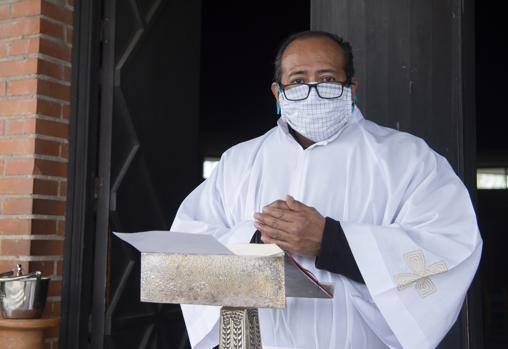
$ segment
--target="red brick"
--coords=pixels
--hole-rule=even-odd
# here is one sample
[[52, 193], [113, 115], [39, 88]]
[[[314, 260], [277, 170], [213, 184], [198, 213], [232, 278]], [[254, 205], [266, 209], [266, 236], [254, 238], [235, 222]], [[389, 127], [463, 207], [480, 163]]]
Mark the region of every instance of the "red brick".
[[31, 248], [29, 253], [34, 256], [59, 256], [63, 255], [63, 240], [32, 240]]
[[48, 140], [36, 139], [35, 142], [35, 154], [54, 156], [59, 156], [60, 148], [60, 143], [58, 142]]
[[71, 111], [70, 106], [71, 105], [62, 105], [62, 117], [65, 119], [69, 119]]
[[59, 99], [66, 101], [70, 101], [70, 86], [64, 85], [50, 81], [44, 80], [39, 80], [38, 87], [38, 93], [41, 95], [49, 96], [54, 98]]
[[14, 37], [26, 35], [39, 33], [40, 27], [40, 22], [38, 18], [30, 18], [26, 19], [22, 19], [10, 22], [0, 23], [0, 38]]
[[4, 173], [5, 168], [5, 164], [3, 159], [0, 159], [0, 175], [3, 175]]
[[0, 4], [0, 20], [1, 20], [5, 19], [10, 18], [9, 9], [9, 4]]
[[66, 197], [67, 193], [67, 181], [61, 181], [59, 184], [59, 188], [58, 193], [59, 191], [59, 196]]
[[50, 301], [48, 301], [43, 312], [43, 317], [51, 317], [60, 316], [60, 302]]
[[37, 159], [36, 158], [34, 172], [35, 174], [52, 176], [63, 177], [67, 177], [67, 164], [65, 163], [47, 160]]
[[68, 45], [72, 45], [73, 35], [73, 29], [72, 29], [69, 27], [67, 27], [66, 30], [66, 42]]
[[13, 3], [11, 9], [11, 16], [13, 17], [17, 17], [32, 16], [39, 15], [41, 12], [41, 7], [40, 0], [29, 0], [27, 1], [20, 2], [16, 3]]
[[58, 221], [57, 224], [57, 233], [60, 235], [64, 235], [65, 231], [65, 221]]
[[[51, 337], [51, 341], [47, 342], [51, 347], [49, 348], [52, 349], [58, 349], [59, 326], [54, 326], [56, 327], [52, 327], [45, 330], [45, 337], [48, 341]], [[53, 281], [52, 279], [50, 282], [50, 288]], [[55, 313], [54, 317], [55, 316], [59, 316], [60, 315]]]
[[55, 275], [55, 268], [54, 266], [55, 262], [53, 261], [30, 261], [29, 264], [29, 271], [32, 272], [40, 271], [41, 272], [43, 276], [50, 276]]
[[[9, 235], [26, 234], [30, 234], [31, 230], [32, 223], [30, 219], [0, 219], [0, 234]], [[0, 270], [1, 272], [1, 267]]]
[[39, 45], [39, 49], [40, 53], [65, 61], [70, 62], [71, 58], [71, 48], [63, 44], [56, 43], [52, 41], [41, 38]]
[[53, 37], [57, 39], [65, 40], [65, 37], [64, 26], [61, 24], [56, 23], [43, 18], [41, 18], [40, 26], [40, 30], [41, 34], [44, 34]]
[[60, 5], [56, 5], [44, 0], [42, 2], [42, 14], [46, 16], [50, 17], [56, 20], [63, 22], [67, 24], [72, 24], [72, 11], [71, 11]]
[[58, 233], [58, 231], [57, 227], [58, 221], [54, 219], [33, 219], [31, 225], [31, 233], [35, 235], [50, 235]]
[[52, 63], [45, 60], [39, 60], [38, 63], [38, 73], [47, 76], [52, 77], [58, 79], [62, 79], [63, 77], [63, 66], [59, 64]]
[[10, 215], [15, 215], [32, 214], [32, 206], [33, 204], [32, 199], [22, 198], [8, 198], [4, 200], [3, 207], [3, 214]]
[[0, 272], [7, 271], [11, 271], [9, 270], [15, 271], [16, 269], [16, 265], [20, 263], [22, 267], [22, 271], [25, 272], [28, 270], [28, 262], [21, 262], [16, 259], [12, 259], [14, 260], [4, 260], [0, 261]]
[[5, 42], [0, 42], [0, 58], [2, 58], [8, 56], [9, 44]]
[[49, 284], [48, 291], [48, 295], [49, 297], [60, 296], [61, 292], [61, 280], [51, 280]]
[[70, 67], [64, 67], [64, 69], [63, 80], [69, 82], [71, 81], [71, 77], [72, 71]]
[[20, 115], [34, 113], [36, 110], [36, 101], [33, 97], [28, 99], [4, 100], [0, 100], [0, 116]]
[[63, 262], [61, 261], [57, 261], [56, 264], [56, 275], [61, 275], [59, 276], [63, 275]]
[[8, 82], [7, 92], [9, 96], [30, 95], [35, 95], [37, 92], [37, 79], [24, 79], [22, 80], [12, 80]]
[[22, 76], [32, 74], [37, 74], [37, 59], [23, 59], [19, 60], [0, 62], [0, 76], [5, 77]]
[[5, 124], [4, 120], [0, 120], [0, 136], [3, 136], [5, 132]]
[[59, 187], [59, 182], [54, 180], [35, 179], [33, 183], [33, 194], [46, 195], [51, 195], [56, 196], [58, 195]]
[[6, 120], [6, 131], [7, 135], [15, 135], [30, 134], [34, 134], [36, 130], [36, 118], [28, 118], [30, 119], [12, 120]]
[[68, 143], [64, 143], [59, 147], [61, 147], [60, 156], [66, 159], [70, 158], [69, 157], [69, 147]]
[[0, 154], [5, 155], [22, 154], [33, 153], [35, 140], [27, 138], [22, 138], [18, 139], [0, 139]]
[[5, 89], [6, 83], [5, 81], [0, 81], [0, 96], [4, 96], [5, 95], [6, 87]]
[[61, 216], [65, 215], [65, 202], [57, 200], [37, 199], [33, 199], [33, 213], [35, 214], [52, 215], [56, 215]]
[[0, 194], [32, 194], [34, 184], [32, 179], [28, 178], [16, 178], [0, 177]]
[[56, 137], [64, 138], [68, 138], [68, 129], [69, 125], [65, 123], [59, 122], [55, 122], [41, 119], [37, 120], [36, 129], [37, 134], [46, 135]]
[[36, 53], [38, 52], [39, 42], [39, 38], [31, 38], [27, 39], [22, 39], [11, 41], [8, 46], [9, 50], [8, 49], [8, 54], [12, 56], [19, 55], [24, 55]]
[[40, 99], [37, 102], [37, 113], [42, 115], [54, 117], [60, 117], [62, 108], [61, 104]]
[[10, 160], [7, 160], [5, 166], [5, 174], [9, 176], [10, 175], [26, 175], [33, 174], [35, 165], [35, 159], [14, 159]]
[[9, 255], [14, 256], [25, 255], [29, 255], [30, 249], [30, 240], [0, 240], [0, 255]]

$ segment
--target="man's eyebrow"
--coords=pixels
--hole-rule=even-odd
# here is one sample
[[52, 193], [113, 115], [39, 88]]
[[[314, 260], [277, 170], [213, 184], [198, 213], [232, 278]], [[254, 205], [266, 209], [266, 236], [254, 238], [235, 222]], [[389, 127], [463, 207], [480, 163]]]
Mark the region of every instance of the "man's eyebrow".
[[295, 70], [297, 71], [292, 71], [292, 72], [288, 74], [288, 78], [294, 75], [304, 75], [308, 72], [304, 70]]
[[337, 72], [336, 69], [331, 68], [328, 68], [319, 70], [318, 71], [319, 74], [326, 73], [333, 73]]

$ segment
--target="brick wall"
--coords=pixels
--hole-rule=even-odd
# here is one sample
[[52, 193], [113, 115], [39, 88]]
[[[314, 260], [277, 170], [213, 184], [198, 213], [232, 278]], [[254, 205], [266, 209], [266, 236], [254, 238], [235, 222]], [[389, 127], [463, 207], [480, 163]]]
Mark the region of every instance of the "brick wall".
[[[12, 269], [16, 263], [21, 263], [25, 271], [39, 270], [52, 278], [45, 316], [59, 316], [63, 250], [67, 163], [68, 153], [68, 123], [69, 115], [73, 0], [0, 0], [0, 271]], [[45, 344], [46, 348], [57, 348], [57, 330], [48, 333]]]

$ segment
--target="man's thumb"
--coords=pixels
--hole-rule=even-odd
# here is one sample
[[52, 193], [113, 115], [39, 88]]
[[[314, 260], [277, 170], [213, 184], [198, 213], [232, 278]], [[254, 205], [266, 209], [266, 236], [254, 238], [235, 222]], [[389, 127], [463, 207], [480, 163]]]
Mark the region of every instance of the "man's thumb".
[[293, 210], [299, 210], [303, 208], [303, 204], [294, 199], [291, 195], [286, 195], [286, 202], [289, 208]]

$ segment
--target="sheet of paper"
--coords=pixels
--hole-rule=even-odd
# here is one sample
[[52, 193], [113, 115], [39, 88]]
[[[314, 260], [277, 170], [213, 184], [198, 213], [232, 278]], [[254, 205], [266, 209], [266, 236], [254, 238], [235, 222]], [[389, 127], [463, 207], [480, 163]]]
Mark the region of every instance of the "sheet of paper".
[[129, 233], [123, 233], [113, 232], [117, 237], [131, 245], [141, 252], [150, 253], [185, 254], [200, 255], [230, 255], [234, 254], [211, 235], [184, 233], [165, 231], [145, 231], [147, 232]]
[[260, 256], [264, 257], [273, 256], [279, 256], [284, 254], [283, 250], [278, 247], [277, 245], [273, 244], [252, 244], [246, 243], [244, 244], [239, 244], [227, 245], [227, 248], [232, 251], [235, 255], [246, 256]]

